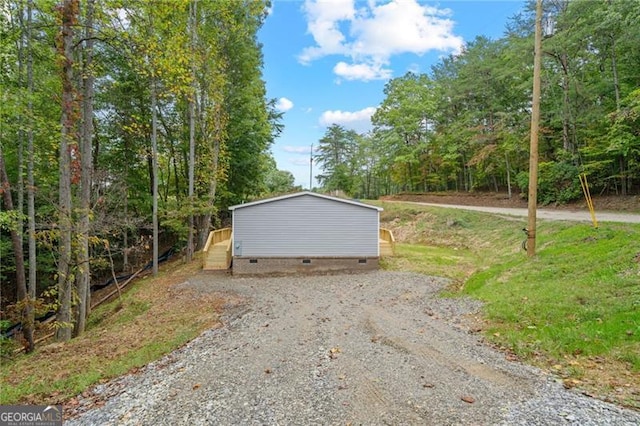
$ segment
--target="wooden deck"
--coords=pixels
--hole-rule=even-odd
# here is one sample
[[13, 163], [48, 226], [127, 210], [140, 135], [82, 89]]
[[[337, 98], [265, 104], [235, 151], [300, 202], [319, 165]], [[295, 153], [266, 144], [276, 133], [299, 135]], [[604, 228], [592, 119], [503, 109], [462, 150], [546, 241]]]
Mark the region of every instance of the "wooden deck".
[[[231, 228], [224, 228], [218, 230], [212, 231], [209, 235], [207, 242], [203, 251], [203, 270], [225, 270], [231, 268], [232, 254], [232, 233]], [[384, 228], [380, 228], [379, 235], [379, 247], [380, 257], [391, 256], [395, 255], [395, 240], [391, 231]]]

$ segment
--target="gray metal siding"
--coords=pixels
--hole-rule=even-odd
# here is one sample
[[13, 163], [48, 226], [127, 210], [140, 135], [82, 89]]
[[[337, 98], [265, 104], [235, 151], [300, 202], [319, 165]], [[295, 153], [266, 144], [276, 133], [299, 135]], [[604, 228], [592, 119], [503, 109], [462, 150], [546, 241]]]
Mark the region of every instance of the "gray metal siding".
[[379, 214], [377, 210], [351, 204], [306, 195], [299, 197], [291, 198], [239, 208], [233, 210], [233, 223], [234, 247], [241, 246], [241, 254], [234, 250], [234, 255], [265, 257], [317, 257], [378, 256], [379, 222]]

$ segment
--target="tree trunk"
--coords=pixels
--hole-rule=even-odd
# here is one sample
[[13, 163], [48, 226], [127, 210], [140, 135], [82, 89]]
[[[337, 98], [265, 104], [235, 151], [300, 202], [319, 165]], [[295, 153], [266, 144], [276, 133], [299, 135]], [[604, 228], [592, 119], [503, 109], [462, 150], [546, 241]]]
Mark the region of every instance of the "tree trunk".
[[152, 182], [152, 196], [153, 200], [152, 215], [153, 239], [153, 250], [152, 271], [154, 276], [158, 274], [158, 247], [159, 243], [158, 218], [158, 172], [157, 149], [157, 104], [156, 83], [155, 76], [152, 76], [151, 81], [151, 98], [152, 120], [152, 133], [151, 137], [152, 149], [152, 156], [151, 160], [152, 164], [152, 173], [153, 177]]
[[615, 46], [615, 37], [612, 36], [611, 52], [612, 68], [613, 79], [614, 89], [616, 104], [616, 111], [619, 111], [621, 107], [620, 90], [619, 79], [618, 75], [617, 60]]
[[[33, 7], [32, 0], [27, 1], [27, 26], [26, 30], [27, 48], [27, 76], [28, 98], [27, 106], [28, 114], [27, 147], [27, 212], [28, 234], [28, 266], [29, 270], [28, 279], [28, 292], [30, 301], [35, 301], [36, 297], [37, 275], [37, 269], [35, 219], [35, 192], [34, 169], [34, 143], [33, 96], [34, 90], [33, 67], [33, 54], [31, 42], [31, 36], [32, 14]], [[29, 331], [23, 328], [27, 341], [32, 349], [35, 347], [33, 332], [33, 327], [35, 324], [35, 315], [33, 307], [30, 303], [27, 308], [27, 315], [26, 321], [30, 324]]]
[[[123, 270], [128, 271], [132, 270], [129, 260], [129, 230], [131, 225], [131, 221], [129, 215], [129, 189], [128, 185], [129, 169], [129, 163], [125, 162], [124, 166], [123, 187], [122, 192], [124, 207], [124, 221], [123, 244]], [[124, 138], [124, 149], [125, 155], [129, 155], [130, 151], [128, 138]]]
[[72, 231], [71, 214], [72, 203], [71, 198], [71, 161], [70, 150], [74, 136], [75, 124], [74, 92], [73, 81], [73, 62], [72, 51], [74, 34], [73, 29], [76, 24], [76, 19], [78, 8], [78, 0], [65, 0], [60, 10], [62, 25], [58, 40], [58, 49], [62, 62], [61, 78], [62, 82], [62, 99], [61, 132], [59, 155], [59, 220], [58, 227], [60, 234], [58, 252], [59, 250], [58, 271], [58, 307], [57, 320], [60, 326], [56, 332], [56, 340], [61, 341], [68, 341], [71, 337], [71, 290], [70, 272]]
[[[128, 199], [128, 190], [125, 182], [124, 194], [124, 198], [123, 202], [124, 204], [124, 219], [125, 223], [123, 235], [123, 270], [128, 272], [130, 269], [128, 253], [129, 255], [129, 244], [128, 240], [129, 226]], [[125, 166], [125, 176], [127, 175], [126, 171], [127, 169]]]
[[[20, 241], [24, 241], [24, 222], [23, 218], [24, 208], [24, 151], [25, 137], [28, 144], [33, 141], [33, 129], [32, 100], [30, 96], [27, 102], [27, 113], [21, 117], [20, 122], [26, 115], [27, 124], [21, 124], [18, 134], [18, 165], [17, 196], [18, 223], [16, 230]], [[18, 85], [22, 88], [25, 83], [23, 79], [26, 65], [26, 83], [29, 96], [33, 91], [31, 37], [31, 11], [32, 5], [30, 1], [26, 3], [26, 24], [22, 3], [18, 12], [18, 18], [22, 33], [18, 45]], [[33, 307], [31, 302], [36, 296], [31, 297], [31, 283], [36, 281], [31, 280], [26, 291], [28, 298], [23, 299], [25, 303], [22, 320], [23, 324], [23, 335], [26, 342], [26, 352], [31, 352], [34, 348], [33, 330], [34, 320]], [[23, 251], [21, 255], [23, 265], [22, 276], [25, 280], [24, 259]], [[6, 181], [8, 186], [8, 178]]]
[[93, 122], [94, 75], [93, 70], [93, 28], [94, 0], [87, 0], [86, 7], [85, 32], [85, 41], [82, 86], [83, 94], [82, 98], [81, 161], [80, 209], [78, 222], [78, 274], [76, 282], [78, 301], [74, 332], [76, 336], [82, 334], [85, 330], [90, 307], [90, 265], [89, 242], [91, 203], [90, 204], [93, 169], [92, 154]]
[[568, 55], [564, 53], [558, 56], [560, 62], [563, 70], [562, 77], [563, 104], [562, 129], [563, 148], [568, 152], [573, 153], [574, 149], [572, 142], [570, 129], [571, 125], [570, 108], [570, 96], [569, 73]]
[[[217, 190], [217, 185], [220, 153], [222, 142], [222, 117], [223, 111], [220, 104], [215, 104], [207, 108], [208, 101], [205, 83], [201, 81], [199, 101], [196, 106], [201, 138], [206, 141], [212, 141], [212, 157], [210, 165], [211, 175], [207, 197], [207, 207], [208, 212], [199, 216], [197, 220], [197, 244], [196, 249], [204, 248], [211, 227], [212, 211], [214, 207]], [[210, 110], [210, 116], [213, 121], [213, 132], [207, 131], [209, 123], [206, 112]]]
[[[29, 352], [33, 350], [33, 337], [32, 322], [24, 319], [28, 314], [27, 309], [29, 302], [26, 283], [24, 258], [21, 233], [16, 228], [18, 227], [12, 227], [10, 234], [15, 257], [17, 302], [23, 302], [25, 305], [22, 310], [24, 335], [27, 341], [26, 351]], [[14, 209], [10, 185], [6, 171], [2, 149], [0, 144], [0, 191], [3, 195], [6, 211], [12, 211]]]
[[622, 196], [626, 196], [628, 195], [627, 186], [628, 185], [627, 181], [627, 177], [626, 164], [625, 158], [622, 154], [619, 157], [620, 185], [621, 183], [621, 194]]
[[510, 166], [508, 156], [505, 152], [505, 160], [506, 174], [507, 180], [508, 198], [511, 199], [512, 197], [511, 183]]
[[[615, 39], [612, 35], [611, 53], [612, 67], [613, 80], [616, 105], [616, 112], [619, 112], [621, 108], [620, 91], [616, 56], [615, 45]], [[622, 194], [624, 197], [628, 194], [627, 187], [628, 185], [626, 169], [626, 158], [622, 155], [619, 160], [620, 167], [620, 171]]]
[[189, 120], [189, 150], [188, 173], [188, 202], [189, 206], [188, 235], [186, 255], [186, 261], [191, 263], [194, 251], [194, 211], [193, 213], [195, 170], [195, 98], [197, 91], [196, 87], [195, 54], [197, 30], [196, 29], [197, 16], [196, 1], [190, 2], [190, 40], [193, 57], [192, 59], [191, 74], [193, 81], [190, 95], [188, 108]]
[[[213, 156], [211, 164], [213, 171], [213, 177], [210, 182], [208, 197], [208, 206], [211, 210], [214, 206], [217, 189], [217, 173], [219, 165], [220, 145], [221, 143], [219, 135], [216, 135], [213, 150]], [[206, 243], [211, 225], [212, 213], [206, 213], [201, 218], [199, 230], [199, 235], [198, 248], [203, 248]]]

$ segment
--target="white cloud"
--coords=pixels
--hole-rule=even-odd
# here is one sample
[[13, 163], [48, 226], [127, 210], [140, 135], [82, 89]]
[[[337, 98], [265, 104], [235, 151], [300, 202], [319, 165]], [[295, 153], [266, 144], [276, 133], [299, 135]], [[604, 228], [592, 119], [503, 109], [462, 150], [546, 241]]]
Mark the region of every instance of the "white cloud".
[[370, 119], [377, 109], [374, 107], [367, 107], [367, 108], [354, 112], [335, 110], [337, 111], [325, 111], [320, 117], [319, 122], [321, 125], [327, 127], [333, 124], [341, 125], [346, 128], [355, 130], [361, 133], [363, 133], [371, 129], [371, 123]]
[[364, 3], [357, 3], [363, 7], [356, 9], [353, 0], [305, 0], [304, 10], [307, 20], [307, 29], [314, 39], [316, 45], [304, 48], [298, 59], [303, 65], [325, 56], [339, 55], [350, 59], [351, 64], [340, 60], [334, 68], [334, 72], [342, 78], [363, 80], [388, 79], [392, 73], [387, 67], [391, 56], [406, 53], [421, 55], [433, 50], [454, 53], [461, 51], [463, 44], [463, 39], [453, 33], [454, 22], [448, 18], [451, 14], [450, 10], [420, 5], [417, 0], [392, 0], [377, 4], [375, 0]]
[[282, 150], [286, 152], [293, 153], [304, 154], [308, 154], [310, 151], [310, 146], [294, 146], [289, 145], [282, 147]]
[[423, 54], [431, 50], [459, 52], [463, 45], [462, 38], [453, 34], [453, 21], [446, 17], [451, 13], [446, 9], [438, 9], [434, 7], [420, 5], [416, 0], [393, 0], [388, 3], [371, 7], [370, 14], [353, 20], [351, 30], [357, 41], [354, 45], [354, 50], [358, 54], [387, 57], [394, 54], [409, 53]]
[[345, 46], [346, 39], [339, 26], [340, 21], [348, 21], [353, 19], [355, 15], [354, 0], [306, 0], [303, 9], [308, 19], [307, 30], [313, 37], [317, 46], [309, 47], [305, 48], [299, 58], [303, 64], [307, 64], [313, 60], [324, 56], [328, 54], [342, 54], [347, 53]]
[[384, 64], [365, 64], [363, 63], [350, 65], [340, 60], [335, 66], [333, 70], [336, 75], [346, 80], [355, 80], [366, 81], [391, 78], [393, 71], [387, 68], [383, 68]]
[[279, 98], [276, 104], [276, 109], [282, 112], [285, 112], [291, 109], [294, 105], [292, 101], [284, 97], [280, 98]]

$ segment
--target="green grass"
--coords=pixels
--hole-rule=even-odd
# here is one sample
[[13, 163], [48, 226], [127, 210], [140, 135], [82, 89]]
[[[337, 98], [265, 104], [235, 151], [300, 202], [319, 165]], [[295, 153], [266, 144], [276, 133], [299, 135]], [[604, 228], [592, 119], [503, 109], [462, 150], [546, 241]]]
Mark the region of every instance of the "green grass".
[[536, 257], [528, 258], [520, 246], [525, 236], [522, 230], [526, 225], [526, 218], [500, 217], [477, 212], [425, 207], [400, 203], [377, 203], [383, 207], [381, 226], [391, 228], [402, 240], [397, 244], [396, 257], [383, 261], [383, 267], [396, 270], [407, 270], [451, 278], [454, 284], [445, 292], [445, 296], [467, 295], [484, 301], [485, 334], [490, 340], [514, 352], [523, 359], [541, 366], [561, 366], [561, 377], [590, 381], [593, 386], [601, 389], [631, 389], [620, 398], [613, 394], [613, 399], [630, 406], [640, 407], [640, 257], [640, 224], [601, 223], [599, 230], [585, 223], [538, 221]]
[[540, 238], [540, 247], [534, 259], [518, 259], [492, 266], [488, 269], [471, 277], [465, 286], [465, 292], [488, 302], [486, 311], [493, 324], [492, 331], [502, 336], [502, 340], [522, 355], [533, 356], [541, 351], [558, 359], [567, 355], [602, 356], [613, 357], [628, 363], [634, 371], [640, 371], [640, 266], [636, 259], [640, 246], [640, 225], [604, 224], [600, 230], [584, 224], [566, 224], [551, 234]]

